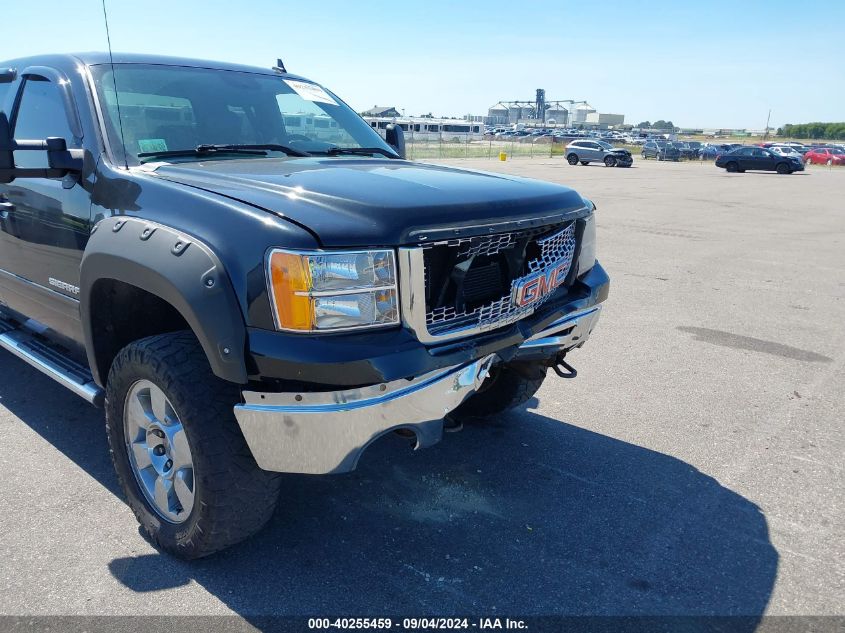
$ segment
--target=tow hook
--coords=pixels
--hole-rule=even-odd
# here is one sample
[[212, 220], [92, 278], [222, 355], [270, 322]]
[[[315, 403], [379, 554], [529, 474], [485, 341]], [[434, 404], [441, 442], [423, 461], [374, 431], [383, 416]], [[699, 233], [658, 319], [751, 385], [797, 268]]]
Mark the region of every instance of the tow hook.
[[554, 362], [551, 366], [552, 368], [559, 377], [566, 379], [571, 379], [577, 377], [577, 370], [565, 361], [564, 358], [565, 354], [560, 354], [555, 358]]

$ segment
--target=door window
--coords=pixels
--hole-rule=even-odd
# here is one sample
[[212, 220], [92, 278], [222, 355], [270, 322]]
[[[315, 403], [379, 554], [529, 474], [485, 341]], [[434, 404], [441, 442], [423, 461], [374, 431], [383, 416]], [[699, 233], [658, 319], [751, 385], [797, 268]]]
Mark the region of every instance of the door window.
[[[66, 113], [57, 85], [39, 77], [28, 77], [24, 84], [23, 94], [21, 99], [15, 124], [14, 139], [18, 141], [25, 140], [43, 140], [49, 137], [61, 137], [71, 143], [74, 138], [68, 123]], [[46, 151], [16, 151], [15, 156], [16, 166], [22, 168], [43, 168], [47, 166]]]

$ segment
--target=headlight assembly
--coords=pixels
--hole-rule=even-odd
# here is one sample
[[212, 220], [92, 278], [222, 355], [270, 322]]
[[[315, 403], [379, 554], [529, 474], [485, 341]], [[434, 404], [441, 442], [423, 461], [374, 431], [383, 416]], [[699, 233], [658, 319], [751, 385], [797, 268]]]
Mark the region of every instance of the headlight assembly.
[[270, 252], [268, 260], [268, 281], [276, 326], [281, 330], [304, 332], [334, 331], [390, 326], [399, 324], [399, 308], [395, 258], [392, 250], [347, 251], [337, 252], [306, 252], [275, 249]]

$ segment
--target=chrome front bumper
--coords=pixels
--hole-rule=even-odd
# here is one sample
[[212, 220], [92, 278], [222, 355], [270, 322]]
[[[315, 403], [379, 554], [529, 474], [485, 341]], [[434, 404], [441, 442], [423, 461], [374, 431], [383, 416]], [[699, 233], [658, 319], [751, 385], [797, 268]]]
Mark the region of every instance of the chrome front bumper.
[[372, 442], [389, 431], [407, 428], [416, 434], [416, 449], [431, 446], [441, 439], [444, 416], [454, 409], [476, 390], [487, 376], [494, 359], [494, 354], [465, 365], [437, 371], [412, 379], [335, 392], [271, 393], [243, 392], [244, 404], [235, 405], [235, 416], [259, 467], [268, 471], [317, 474], [340, 473], [354, 470], [362, 452]]
[[[342, 473], [354, 470], [364, 449], [383, 434], [400, 429], [408, 429], [416, 435], [416, 449], [430, 446], [441, 440], [444, 417], [475, 392], [487, 376], [496, 359], [495, 353], [467, 364], [431, 372], [415, 378], [333, 392], [290, 392], [278, 393], [247, 391], [242, 392], [244, 403], [235, 406], [234, 413], [249, 447], [259, 467], [268, 471], [316, 474]], [[599, 316], [599, 306], [567, 315], [523, 342], [515, 358], [533, 355], [548, 357], [558, 352], [580, 346], [589, 336]]]
[[587, 309], [572, 313], [548, 325], [540, 332], [527, 339], [519, 348], [517, 357], [521, 358], [540, 351], [545, 357], [556, 351], [563, 351], [581, 346], [588, 339], [598, 320], [601, 310], [601, 305], [596, 305]]

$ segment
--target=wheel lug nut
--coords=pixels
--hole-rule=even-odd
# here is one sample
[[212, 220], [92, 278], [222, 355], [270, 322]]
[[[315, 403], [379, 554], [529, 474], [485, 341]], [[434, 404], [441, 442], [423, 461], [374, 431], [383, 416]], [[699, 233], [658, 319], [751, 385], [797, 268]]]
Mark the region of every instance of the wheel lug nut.
[[166, 470], [170, 470], [173, 464], [172, 460], [167, 460], [167, 461], [164, 466], [165, 471]]
[[165, 454], [165, 449], [163, 445], [158, 445], [153, 449], [153, 453], [157, 456], [160, 456]]
[[159, 429], [155, 429], [153, 432], [153, 434], [160, 438], [162, 438], [164, 437], [164, 433], [163, 431]]

